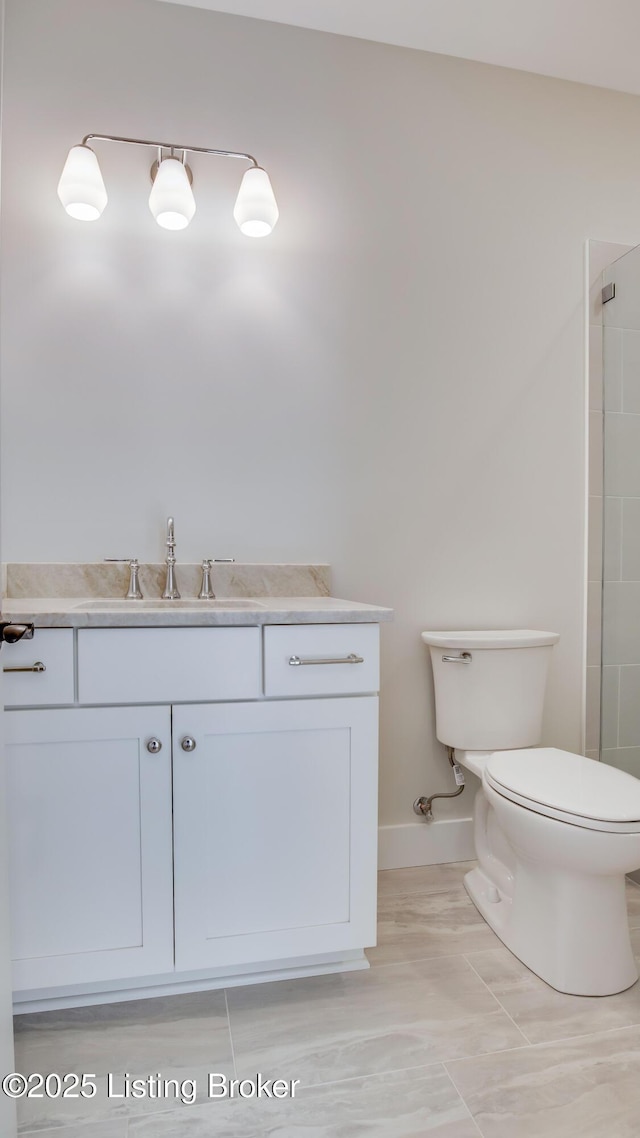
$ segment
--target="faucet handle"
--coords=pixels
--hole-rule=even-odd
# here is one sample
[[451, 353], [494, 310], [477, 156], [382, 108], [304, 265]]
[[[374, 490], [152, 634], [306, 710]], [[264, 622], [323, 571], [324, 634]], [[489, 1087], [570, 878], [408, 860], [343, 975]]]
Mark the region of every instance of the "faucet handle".
[[202, 582], [199, 595], [199, 599], [214, 599], [215, 595], [211, 583], [211, 572], [213, 560], [206, 558], [202, 560]]
[[202, 581], [199, 599], [215, 599], [215, 594], [211, 582], [211, 572], [213, 564], [228, 563], [235, 563], [235, 558], [218, 559], [206, 558], [202, 560]]
[[143, 599], [143, 595], [140, 588], [139, 581], [139, 562], [137, 558], [104, 558], [104, 562], [129, 564], [130, 574], [128, 589], [126, 595], [126, 599]]

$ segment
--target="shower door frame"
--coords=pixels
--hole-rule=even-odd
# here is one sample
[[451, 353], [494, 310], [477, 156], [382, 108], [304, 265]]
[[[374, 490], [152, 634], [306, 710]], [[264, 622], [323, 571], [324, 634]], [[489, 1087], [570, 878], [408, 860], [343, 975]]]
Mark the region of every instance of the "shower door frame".
[[585, 459], [586, 510], [585, 553], [584, 673], [583, 702], [583, 753], [594, 759], [601, 759], [602, 693], [603, 664], [602, 643], [604, 568], [604, 543], [603, 538], [605, 514], [604, 473], [604, 313], [602, 290], [614, 263], [639, 246], [587, 240], [585, 252], [585, 337], [586, 438]]

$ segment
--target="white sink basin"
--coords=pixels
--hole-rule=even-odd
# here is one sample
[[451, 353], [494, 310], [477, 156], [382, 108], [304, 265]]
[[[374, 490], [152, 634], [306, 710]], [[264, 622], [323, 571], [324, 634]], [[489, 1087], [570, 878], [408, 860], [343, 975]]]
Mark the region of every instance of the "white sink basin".
[[148, 599], [137, 600], [117, 599], [107, 599], [87, 601], [75, 606], [75, 611], [135, 611], [142, 610], [167, 611], [185, 609], [199, 609], [252, 610], [266, 608], [265, 604], [252, 599], [211, 599], [188, 598], [176, 600]]

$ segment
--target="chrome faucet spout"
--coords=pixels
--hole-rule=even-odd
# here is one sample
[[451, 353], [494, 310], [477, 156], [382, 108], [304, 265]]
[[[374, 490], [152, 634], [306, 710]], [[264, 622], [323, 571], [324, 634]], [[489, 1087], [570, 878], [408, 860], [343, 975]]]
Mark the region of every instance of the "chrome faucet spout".
[[175, 599], [180, 599], [180, 593], [177, 586], [175, 571], [176, 560], [175, 555], [175, 540], [174, 521], [173, 517], [168, 517], [167, 522], [167, 531], [166, 546], [167, 550], [166, 563], [166, 576], [165, 587], [162, 595], [162, 599], [174, 600]]

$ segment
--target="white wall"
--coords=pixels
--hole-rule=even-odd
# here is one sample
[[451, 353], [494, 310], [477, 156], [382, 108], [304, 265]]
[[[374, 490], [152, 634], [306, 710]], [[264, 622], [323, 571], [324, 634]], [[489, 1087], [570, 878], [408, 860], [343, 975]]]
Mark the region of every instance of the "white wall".
[[[3, 549], [7, 560], [90, 560], [111, 554], [158, 558], [166, 512], [176, 514], [179, 556], [227, 555], [256, 560], [329, 560], [335, 568], [335, 593], [394, 606], [397, 621], [385, 629], [382, 713], [382, 821], [411, 824], [413, 797], [449, 786], [448, 765], [434, 735], [429, 667], [418, 633], [427, 626], [547, 626], [560, 631], [548, 701], [546, 741], [577, 750], [580, 739], [584, 504], [583, 249], [587, 236], [633, 244], [640, 239], [640, 102], [638, 98], [409, 50], [145, 0], [8, 0], [3, 215]], [[270, 169], [282, 217], [270, 241], [250, 242], [236, 231], [230, 213], [240, 170], [229, 163], [193, 159], [197, 217], [182, 235], [162, 232], [147, 211], [149, 156], [127, 148], [99, 150], [111, 201], [99, 224], [84, 226], [65, 217], [54, 191], [67, 148], [91, 130], [251, 150]], [[468, 814], [469, 795], [439, 808], [442, 817]]]

